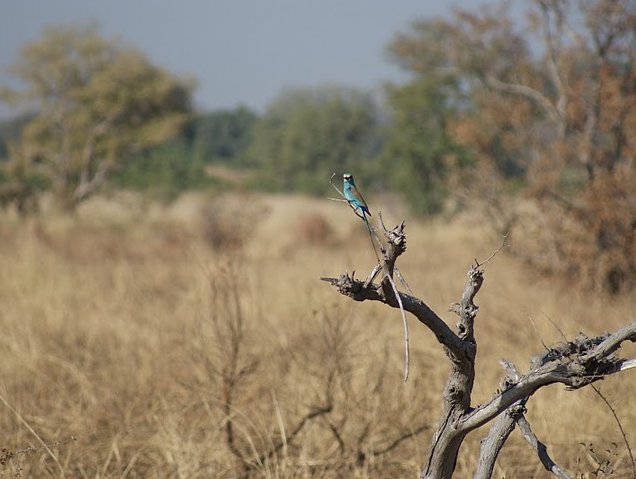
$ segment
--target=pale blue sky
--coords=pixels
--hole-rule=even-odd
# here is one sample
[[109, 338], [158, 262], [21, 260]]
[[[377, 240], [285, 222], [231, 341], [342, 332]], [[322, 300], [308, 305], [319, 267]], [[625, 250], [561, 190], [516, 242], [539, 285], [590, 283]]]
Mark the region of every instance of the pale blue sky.
[[400, 81], [401, 73], [387, 59], [386, 46], [396, 32], [405, 29], [415, 18], [448, 15], [454, 3], [473, 9], [493, 0], [463, 0], [459, 2], [412, 0], [131, 0], [124, 1], [89, 0], [0, 0], [0, 82], [6, 83], [5, 67], [14, 61], [22, 44], [38, 38], [44, 26], [96, 21], [105, 36], [116, 36], [142, 50], [156, 63], [175, 73], [192, 76], [199, 82], [195, 97], [198, 106], [206, 110], [244, 105], [260, 111], [285, 88], [314, 86], [329, 83], [379, 90], [384, 81]]

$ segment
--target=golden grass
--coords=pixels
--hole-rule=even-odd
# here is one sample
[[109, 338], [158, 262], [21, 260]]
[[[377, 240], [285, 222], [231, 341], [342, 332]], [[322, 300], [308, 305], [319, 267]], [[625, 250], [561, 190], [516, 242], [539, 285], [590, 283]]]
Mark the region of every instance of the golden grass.
[[[354, 269], [363, 277], [375, 261], [363, 225], [340, 203], [296, 197], [245, 197], [232, 202], [190, 195], [169, 206], [151, 205], [134, 196], [105, 200], [96, 198], [82, 207], [75, 218], [53, 217], [23, 220], [6, 213], [0, 220], [0, 394], [16, 413], [0, 403], [0, 447], [15, 452], [30, 447], [36, 449], [12, 456], [0, 468], [0, 477], [175, 478], [238, 477], [247, 469], [256, 477], [416, 477], [441, 409], [440, 395], [448, 369], [445, 356], [430, 334], [411, 319], [411, 380], [402, 384], [402, 329], [399, 313], [376, 304], [356, 304], [340, 296], [318, 278]], [[503, 374], [497, 360], [505, 357], [524, 369], [531, 355], [542, 352], [541, 340], [548, 344], [561, 340], [548, 316], [571, 338], [580, 330], [591, 335], [616, 328], [633, 319], [634, 298], [608, 299], [573, 291], [567, 285], [540, 278], [508, 256], [500, 255], [486, 267], [486, 281], [476, 301], [480, 308], [476, 328], [479, 352], [473, 403], [489, 399]], [[528, 403], [530, 423], [556, 460], [578, 477], [597, 477], [588, 444], [615, 470], [609, 477], [630, 477], [629, 457], [615, 421], [598, 396], [589, 388], [571, 393], [553, 385], [537, 393]], [[406, 221], [409, 245], [400, 269], [416, 293], [453, 325], [456, 319], [447, 310], [463, 289], [466, 269], [474, 257], [485, 258], [500, 242], [479, 221], [461, 217], [450, 223]], [[513, 433], [495, 468], [495, 477], [550, 477], [517, 433]], [[635, 382], [631, 371], [599, 384], [636, 446]], [[460, 454], [457, 477], [470, 477], [477, 459], [481, 430], [472, 434]], [[223, 228], [229, 236], [236, 221], [247, 240], [237, 247], [223, 248], [223, 242], [210, 245], [210, 228]], [[421, 426], [428, 429], [384, 453], [394, 439]], [[397, 207], [385, 210], [385, 222], [392, 224], [402, 219]], [[331, 405], [330, 412], [313, 417], [300, 426], [309, 413]], [[44, 450], [33, 432], [49, 445], [60, 463]], [[228, 421], [233, 425], [234, 453], [227, 440]], [[209, 215], [216, 208], [230, 208], [232, 215]], [[240, 337], [237, 354], [232, 353], [235, 338]]]

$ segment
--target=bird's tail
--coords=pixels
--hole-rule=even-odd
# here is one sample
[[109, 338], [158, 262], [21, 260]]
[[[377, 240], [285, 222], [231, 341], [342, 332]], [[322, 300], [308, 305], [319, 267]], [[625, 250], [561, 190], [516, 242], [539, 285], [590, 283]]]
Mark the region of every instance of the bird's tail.
[[368, 221], [368, 220], [364, 211], [362, 213], [362, 217], [367, 227], [370, 239], [374, 253], [378, 262], [380, 262], [380, 259], [376, 249], [375, 243], [373, 239], [373, 233], [372, 228]]

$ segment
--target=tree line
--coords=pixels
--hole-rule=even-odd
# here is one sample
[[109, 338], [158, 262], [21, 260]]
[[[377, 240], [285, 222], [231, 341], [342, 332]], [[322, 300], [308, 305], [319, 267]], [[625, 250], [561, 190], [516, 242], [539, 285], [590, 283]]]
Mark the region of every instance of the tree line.
[[[442, 156], [454, 148], [443, 129], [444, 107], [435, 104], [435, 84], [430, 87], [421, 106], [429, 103], [437, 109], [436, 118], [410, 132], [410, 139], [400, 137], [409, 120], [398, 117], [396, 127], [388, 108], [392, 102], [399, 108], [409, 94], [396, 87], [384, 104], [370, 92], [352, 87], [323, 87], [283, 91], [261, 114], [244, 107], [206, 112], [197, 111], [192, 105], [193, 81], [174, 76], [162, 68], [151, 64], [145, 55], [128, 45], [102, 37], [95, 26], [79, 27], [57, 27], [46, 29], [40, 39], [25, 45], [11, 71], [26, 87], [20, 91], [2, 89], [2, 98], [12, 104], [28, 104], [30, 113], [0, 123], [0, 200], [17, 203], [21, 211], [33, 207], [39, 193], [50, 190], [63, 208], [71, 210], [98, 189], [113, 186], [175, 193], [181, 190], [214, 184], [216, 179], [205, 174], [206, 166], [215, 165], [250, 171], [247, 187], [264, 190], [324, 194], [326, 181], [333, 171], [353, 170], [369, 189], [402, 191], [418, 212], [433, 213], [441, 209], [443, 185]], [[416, 137], [422, 127], [438, 146], [432, 151], [422, 145], [414, 151], [400, 151], [400, 145]], [[395, 152], [405, 157], [395, 168]], [[426, 189], [417, 184], [417, 179], [426, 181]]]
[[65, 208], [71, 209], [92, 193], [108, 185], [172, 191], [224, 182], [207, 172], [212, 165], [247, 171], [246, 186], [263, 190], [325, 194], [325, 184], [332, 171], [353, 171], [367, 191], [391, 191], [403, 197], [418, 215], [439, 214], [453, 198], [455, 207], [479, 206], [499, 232], [512, 231], [519, 255], [538, 269], [575, 279], [585, 286], [617, 293], [636, 285], [636, 175], [634, 169], [636, 114], [636, 5], [628, 0], [591, 0], [584, 2], [533, 0], [523, 20], [503, 6], [480, 9], [479, 13], [457, 9], [450, 18], [416, 20], [387, 45], [391, 61], [409, 75], [406, 82], [386, 86], [382, 99], [355, 87], [325, 87], [284, 91], [260, 114], [243, 107], [210, 112], [196, 112], [192, 102], [193, 82], [170, 74], [132, 47], [102, 37], [94, 27], [48, 29], [39, 40], [25, 46], [12, 71], [27, 88], [20, 92], [3, 89], [2, 98], [13, 103], [23, 101], [33, 106], [31, 114], [0, 125], [0, 198], [27, 210], [40, 192], [50, 190]]

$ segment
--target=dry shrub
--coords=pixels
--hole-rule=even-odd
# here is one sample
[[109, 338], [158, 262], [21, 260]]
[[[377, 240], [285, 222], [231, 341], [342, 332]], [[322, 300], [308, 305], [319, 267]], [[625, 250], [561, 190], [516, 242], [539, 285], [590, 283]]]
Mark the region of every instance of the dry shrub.
[[298, 219], [296, 230], [298, 239], [306, 244], [325, 246], [333, 244], [335, 240], [334, 229], [324, 215], [314, 211], [310, 211], [301, 215]]
[[[238, 478], [246, 468], [250, 478], [360, 478], [416, 477], [441, 412], [440, 397], [449, 368], [436, 339], [411, 319], [411, 378], [402, 383], [402, 328], [399, 312], [374, 304], [358, 304], [338, 296], [317, 278], [351, 267], [363, 272], [374, 264], [363, 223], [325, 200], [266, 198], [274, 225], [262, 225], [241, 255], [219, 255], [201, 235], [185, 235], [177, 242], [157, 230], [174, 231], [182, 222], [156, 224], [142, 216], [125, 227], [90, 227], [79, 222], [67, 227], [42, 217], [41, 232], [28, 223], [0, 224], [0, 305], [0, 392], [49, 446], [74, 437], [78, 439], [54, 448], [67, 478]], [[503, 376], [497, 361], [503, 356], [521, 366], [542, 348], [537, 331], [548, 345], [560, 337], [541, 312], [549, 314], [571, 338], [579, 329], [589, 333], [615, 329], [633, 312], [633, 304], [563, 294], [550, 279], [528, 280], [527, 270], [505, 255], [488, 264], [487, 281], [480, 295], [477, 331], [480, 356], [473, 403], [488, 401]], [[588, 391], [570, 392], [555, 386], [539, 391], [529, 403], [529, 421], [561, 466], [582, 477], [596, 469], [585, 460], [575, 464], [579, 442], [593, 443], [597, 451], [616, 442], [621, 462], [612, 478], [631, 477], [620, 432], [597, 396]], [[399, 269], [433, 309], [443, 311], [462, 291], [465, 269], [475, 255], [483, 259], [498, 238], [473, 225], [409, 222], [409, 253]], [[334, 228], [350, 224], [360, 233], [359, 246], [317, 249], [298, 241], [296, 256], [270, 254], [269, 245], [294, 238], [280, 238], [280, 227], [293, 232], [298, 210], [316, 211], [334, 220]], [[525, 441], [519, 439], [507, 445], [498, 464], [502, 477], [549, 477]], [[60, 478], [60, 469], [46, 453], [17, 455], [0, 468], [5, 477]], [[0, 447], [11, 451], [40, 446], [24, 425], [0, 403]], [[636, 418], [624, 398], [634, 394], [635, 383], [609, 378], [601, 385], [628, 433], [636, 429]], [[458, 461], [457, 477], [472, 477], [484, 429], [469, 436]], [[234, 452], [228, 442], [227, 424], [232, 423]], [[251, 248], [256, 241], [269, 247]], [[535, 317], [536, 330], [527, 315]]]
[[[433, 397], [424, 386], [425, 371], [421, 368], [413, 379], [418, 385], [409, 395], [394, 395], [402, 386], [399, 374], [391, 375], [391, 370], [400, 371], [389, 355], [387, 342], [377, 340], [377, 327], [369, 328], [347, 320], [350, 308], [325, 308], [315, 313], [312, 321], [299, 328], [287, 328], [284, 344], [273, 334], [266, 332], [269, 327], [250, 302], [251, 289], [238, 264], [220, 266], [210, 281], [209, 314], [199, 323], [194, 346], [199, 364], [205, 368], [206, 378], [195, 389], [204, 391], [210, 400], [209, 409], [219, 432], [215, 454], [207, 459], [208, 471], [214, 471], [217, 477], [299, 477], [304, 476], [332, 478], [353, 476], [368, 477], [388, 477], [413, 473], [412, 465], [384, 461], [389, 453], [414, 454], [416, 437], [429, 428], [428, 419], [419, 408], [406, 407], [413, 402], [423, 405], [435, 403]], [[174, 425], [168, 430], [164, 424], [162, 447], [170, 449], [167, 456], [173, 459], [183, 454], [183, 444], [192, 434], [177, 433]], [[190, 471], [192, 478], [199, 469], [191, 465], [207, 462], [190, 456], [181, 466], [175, 461], [174, 468]], [[372, 341], [376, 343], [372, 351], [364, 352]], [[173, 440], [175, 433], [182, 439]], [[306, 456], [312, 457], [309, 465]]]
[[601, 172], [572, 200], [545, 193], [539, 198], [537, 210], [530, 214], [526, 212], [518, 217], [514, 230], [517, 242], [526, 259], [547, 274], [557, 274], [571, 283], [580, 285], [585, 289], [614, 294], [632, 290], [636, 284], [636, 174], [628, 169], [611, 172]]
[[573, 264], [579, 264], [582, 280], [598, 288], [602, 288], [613, 294], [632, 289], [636, 284], [636, 173], [632, 169], [622, 168], [616, 171], [600, 174], [594, 180], [582, 196], [583, 213], [575, 215], [579, 218], [580, 234], [573, 243], [572, 251], [565, 250]]
[[212, 248], [220, 250], [236, 251], [242, 249], [254, 232], [258, 223], [263, 215], [267, 213], [267, 208], [261, 204], [256, 196], [248, 194], [224, 194], [215, 198], [201, 210], [203, 235]]

